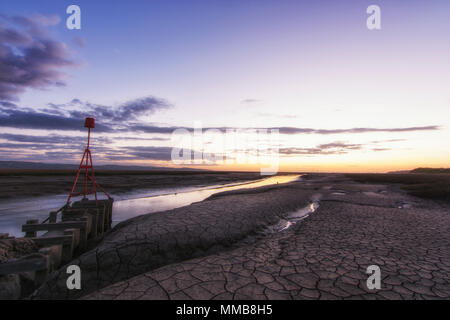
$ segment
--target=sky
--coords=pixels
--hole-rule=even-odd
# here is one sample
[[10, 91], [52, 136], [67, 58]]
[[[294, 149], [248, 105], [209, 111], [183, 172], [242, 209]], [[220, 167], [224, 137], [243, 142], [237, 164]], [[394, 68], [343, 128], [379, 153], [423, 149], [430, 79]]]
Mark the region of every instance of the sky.
[[[280, 171], [384, 172], [422, 167], [450, 167], [450, 2], [446, 0], [296, 1], [235, 0], [181, 1], [120, 1], [2, 0], [0, 4], [0, 160], [75, 163], [80, 160], [86, 137], [83, 121], [88, 115], [97, 118], [92, 138], [94, 163], [193, 167], [217, 170], [258, 170], [276, 160]], [[369, 30], [366, 24], [368, 5], [378, 5], [381, 12], [381, 30]], [[67, 6], [77, 4], [81, 10], [81, 29], [67, 29]], [[183, 147], [184, 155], [200, 155], [199, 161], [174, 162], [173, 147]], [[216, 155], [213, 160], [205, 154]]]

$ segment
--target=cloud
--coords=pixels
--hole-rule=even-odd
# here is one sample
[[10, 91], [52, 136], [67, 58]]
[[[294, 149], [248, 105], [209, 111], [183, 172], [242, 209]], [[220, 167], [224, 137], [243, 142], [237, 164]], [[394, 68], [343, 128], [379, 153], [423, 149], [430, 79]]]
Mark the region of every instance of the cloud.
[[73, 143], [75, 144], [55, 145], [51, 144], [29, 143], [0, 143], [0, 150], [5, 151], [5, 149], [13, 149], [13, 152], [21, 151], [27, 154], [33, 154], [33, 152], [36, 151], [34, 154], [39, 154], [43, 151], [48, 150], [47, 152], [52, 152], [58, 150], [63, 153], [69, 153], [77, 154], [80, 159], [83, 151], [84, 144], [79, 144]]
[[313, 148], [298, 148], [294, 147], [288, 148], [280, 148], [279, 153], [283, 155], [293, 156], [300, 155], [318, 155], [341, 154], [345, 154], [353, 150], [359, 150], [363, 148], [363, 144], [349, 144], [341, 142], [332, 142], [334, 143], [321, 144]]
[[16, 45], [25, 45], [31, 43], [32, 39], [30, 35], [24, 34], [12, 29], [7, 29], [4, 25], [0, 23], [0, 43], [3, 47], [3, 44]]
[[42, 159], [45, 160], [70, 160], [77, 159], [80, 157], [80, 153], [76, 152], [58, 151], [47, 151], [49, 152], [45, 152], [45, 156], [42, 156]]
[[334, 143], [322, 144], [318, 145], [318, 148], [322, 150], [335, 149], [358, 150], [361, 149], [363, 145], [359, 144], [348, 144], [341, 142], [332, 142]]
[[265, 117], [276, 118], [288, 119], [299, 118], [299, 116], [295, 115], [286, 114], [282, 114], [266, 113], [258, 113], [257, 115], [261, 117]]
[[389, 148], [372, 148], [371, 150], [375, 152], [386, 151], [392, 150]]
[[9, 108], [13, 108], [17, 107], [17, 105], [13, 103], [6, 101], [0, 101], [0, 106], [1, 106]]
[[160, 160], [167, 161], [171, 160], [171, 156], [172, 148], [170, 147], [141, 146], [136, 146], [134, 147], [128, 147], [117, 152], [107, 154], [106, 158], [110, 160]]
[[[137, 121], [139, 117], [151, 114], [159, 110], [171, 107], [169, 103], [162, 99], [150, 96], [131, 100], [117, 106], [117, 107], [94, 104], [75, 99], [65, 104], [56, 104], [50, 103], [47, 108], [37, 111], [30, 108], [20, 108], [8, 102], [4, 102], [0, 103], [0, 127], [9, 127], [25, 129], [68, 130], [84, 131], [84, 121], [85, 117], [92, 116], [97, 118], [95, 131], [100, 132], [111, 132], [115, 131], [119, 132], [124, 130], [133, 131], [134, 126], [140, 128], [139, 131], [143, 131], [146, 126], [141, 124], [134, 123], [130, 124], [130, 121]], [[165, 129], [161, 129], [162, 133], [172, 133]]]
[[76, 98], [67, 103], [59, 104], [49, 103], [47, 111], [50, 112], [66, 113], [70, 118], [84, 118], [88, 116], [93, 116], [103, 122], [117, 123], [122, 125], [131, 121], [136, 121], [143, 116], [152, 114], [157, 111], [170, 108], [172, 105], [163, 99], [152, 96], [148, 96], [137, 99], [130, 100], [116, 106], [109, 106], [88, 102], [84, 102], [81, 100]]
[[170, 138], [154, 137], [149, 138], [137, 137], [129, 137], [117, 136], [119, 137], [115, 137], [115, 139], [120, 140], [125, 140], [142, 141], [168, 141], [172, 140]]
[[244, 103], [245, 104], [259, 102], [260, 100], [258, 99], [245, 99], [240, 101], [242, 102], [240, 103]]
[[28, 88], [43, 89], [54, 86], [64, 86], [65, 73], [61, 71], [62, 68], [76, 65], [71, 59], [64, 43], [50, 38], [47, 34], [44, 27], [59, 23], [59, 18], [56, 16], [51, 16], [35, 15], [30, 18], [21, 16], [10, 17], [5, 15], [0, 15], [0, 100], [14, 101], [18, 99], [19, 95]]
[[[32, 143], [55, 144], [64, 144], [77, 142], [81, 140], [83, 144], [86, 138], [84, 135], [83, 137], [77, 136], [49, 135], [45, 136], [27, 135], [22, 134], [18, 134], [0, 133], [0, 138], [8, 141], [17, 142]], [[110, 143], [113, 141], [107, 137], [99, 137], [97, 136], [94, 140], [99, 141], [102, 143]]]
[[441, 127], [434, 125], [430, 126], [413, 127], [397, 128], [361, 128], [339, 129], [317, 129], [307, 128], [287, 127], [269, 128], [272, 129], [278, 129], [281, 134], [297, 134], [301, 133], [322, 134], [324, 135], [329, 134], [339, 134], [348, 133], [355, 134], [362, 133], [385, 132], [405, 132], [424, 131], [428, 131], [439, 130]]
[[[9, 127], [25, 129], [34, 129], [57, 130], [75, 130], [77, 131], [84, 130], [84, 118], [69, 117], [40, 112], [28, 109], [18, 109], [4, 108], [0, 107], [0, 127]], [[96, 130], [99, 131], [108, 132], [112, 131], [111, 127], [101, 124], [96, 124]]]
[[[374, 144], [382, 143], [387, 142], [391, 142], [404, 141], [404, 139], [389, 139], [391, 140], [372, 141], [367, 144], [354, 144], [342, 142], [333, 142], [324, 144], [320, 144], [315, 147], [311, 148], [300, 148], [296, 147], [282, 148], [279, 149], [279, 153], [283, 155], [291, 156], [304, 155], [319, 155], [342, 154], [346, 154], [352, 151], [357, 150], [361, 150]], [[387, 151], [391, 150], [391, 148], [381, 147], [373, 147], [369, 150], [376, 152]]]
[[[0, 142], [0, 157], [8, 159], [25, 160], [52, 160], [56, 159], [61, 160], [77, 160], [79, 161], [86, 144], [86, 136], [73, 136], [59, 135], [39, 136], [20, 134], [1, 133], [0, 140], [6, 140], [6, 142]], [[94, 154], [95, 160], [102, 160], [106, 154], [124, 154], [125, 150], [118, 150], [110, 146], [114, 141], [109, 137], [96, 136], [91, 142], [91, 148]]]
[[165, 134], [170, 134], [174, 131], [178, 129], [184, 129], [189, 131], [193, 131], [194, 129], [195, 128], [181, 127], [172, 127], [174, 126], [168, 127], [164, 127], [151, 125], [139, 124], [132, 124], [128, 125], [127, 130], [134, 132], [152, 133]]
[[158, 110], [166, 109], [172, 106], [164, 100], [154, 97], [151, 96], [129, 101], [121, 105], [117, 108], [113, 114], [112, 120], [119, 121], [124, 121], [135, 120], [139, 117], [143, 115], [148, 115], [153, 113]]
[[77, 37], [74, 37], [72, 41], [76, 46], [80, 48], [84, 48], [86, 46], [86, 42], [84, 38], [80, 36], [75, 36]]
[[[8, 142], [0, 142], [0, 151], [5, 151], [5, 149], [14, 149], [14, 155], [17, 151], [21, 151], [28, 156], [34, 155], [38, 156], [42, 155], [42, 151], [51, 152], [58, 152], [70, 154], [78, 154], [80, 157], [86, 143], [86, 137], [54, 135], [44, 136], [40, 136], [17, 134], [2, 133], [0, 136], [0, 140], [5, 140]], [[101, 137], [96, 137], [93, 141], [93, 149], [96, 151], [103, 152], [109, 150], [109, 147], [98, 146], [98, 144], [102, 145], [110, 143], [112, 142], [109, 138]]]
[[45, 31], [41, 27], [56, 25], [61, 22], [61, 18], [57, 15], [44, 15], [35, 13], [28, 17], [26, 16], [13, 16], [1, 15], [0, 18], [4, 18], [2, 19], [13, 22], [18, 25], [31, 29], [39, 30], [39, 34]]
[[[150, 95], [142, 98], [131, 100], [120, 104], [116, 107], [84, 102], [79, 99], [74, 99], [64, 104], [49, 103], [48, 107], [38, 111], [28, 108], [20, 108], [9, 102], [0, 102], [0, 127], [11, 127], [25, 129], [68, 130], [84, 131], [83, 122], [85, 117], [90, 116], [97, 118], [96, 131], [101, 132], [131, 132], [138, 133], [171, 134], [178, 129], [184, 129], [192, 133], [195, 128], [178, 126], [170, 126], [166, 127], [138, 122], [140, 117], [152, 114], [157, 111], [169, 108], [173, 105], [162, 99]], [[338, 129], [320, 129], [293, 127], [276, 127], [266, 128], [270, 130], [278, 130], [280, 134], [292, 135], [297, 134], [317, 134], [321, 135], [370, 133], [377, 132], [404, 132], [431, 131], [440, 130], [439, 126], [432, 125], [428, 126], [422, 126], [398, 128], [360, 128]], [[241, 131], [266, 130], [265, 128], [206, 127], [202, 130], [208, 130], [212, 129], [224, 132], [231, 130]], [[399, 138], [386, 141], [399, 141]]]
[[390, 139], [386, 140], [375, 140], [370, 142], [376, 144], [380, 143], [384, 143], [399, 142], [408, 141], [405, 139]]
[[[365, 133], [382, 132], [403, 132], [426, 131], [440, 130], [440, 126], [433, 125], [431, 126], [396, 128], [361, 128], [339, 129], [318, 129], [294, 127], [281, 127], [259, 128], [244, 128], [222, 127], [207, 127], [202, 130], [208, 130], [212, 129], [219, 130], [223, 132], [229, 130], [244, 131], [242, 132], [249, 131], [266, 130], [270, 133], [270, 130], [278, 130], [280, 134], [294, 135], [295, 134], [318, 134], [322, 135], [350, 133], [351, 134]], [[148, 133], [170, 133], [177, 129], [185, 129], [191, 132], [195, 128], [173, 126], [169, 127], [151, 126], [139, 124], [130, 124], [127, 128], [131, 131], [140, 131]], [[398, 141], [396, 138], [391, 141]]]

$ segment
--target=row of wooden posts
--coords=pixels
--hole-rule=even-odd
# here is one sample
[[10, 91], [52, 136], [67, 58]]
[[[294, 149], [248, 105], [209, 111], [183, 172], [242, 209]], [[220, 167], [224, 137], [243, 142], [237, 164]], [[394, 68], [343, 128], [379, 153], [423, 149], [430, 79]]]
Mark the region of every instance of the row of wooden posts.
[[[28, 272], [33, 272], [36, 286], [43, 283], [47, 275], [63, 264], [71, 261], [75, 255], [79, 255], [85, 251], [91, 241], [96, 241], [102, 238], [105, 232], [111, 228], [112, 220], [112, 211], [113, 199], [105, 200], [82, 200], [74, 203], [69, 207], [65, 207], [61, 212], [61, 218], [58, 222], [57, 216], [58, 212], [51, 212], [48, 219], [41, 223], [37, 220], [28, 220], [26, 224], [22, 226], [22, 231], [25, 232], [25, 238], [32, 239], [39, 249], [38, 252], [13, 260], [0, 264], [0, 275]], [[43, 232], [40, 236], [37, 234]]]

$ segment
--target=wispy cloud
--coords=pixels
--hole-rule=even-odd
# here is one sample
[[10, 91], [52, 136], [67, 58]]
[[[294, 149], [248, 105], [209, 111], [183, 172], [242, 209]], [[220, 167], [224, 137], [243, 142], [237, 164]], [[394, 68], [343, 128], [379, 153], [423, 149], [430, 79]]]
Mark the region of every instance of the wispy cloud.
[[370, 149], [375, 152], [388, 151], [392, 149], [388, 148], [372, 148], [374, 149]]
[[0, 100], [4, 100], [11, 101], [18, 100], [19, 95], [28, 88], [43, 89], [53, 86], [64, 86], [65, 73], [60, 69], [77, 64], [71, 59], [68, 51], [64, 43], [53, 39], [49, 37], [45, 29], [46, 26], [58, 24], [60, 20], [58, 16], [51, 16], [35, 15], [31, 18], [22, 16], [14, 16], [0, 15]]
[[117, 106], [108, 106], [83, 102], [78, 99], [74, 99], [68, 103], [64, 104], [56, 104], [50, 103], [47, 108], [42, 109], [38, 111], [30, 108], [20, 108], [9, 103], [0, 104], [0, 127], [9, 127], [25, 129], [68, 130], [84, 130], [83, 125], [84, 117], [91, 116], [103, 119], [96, 124], [96, 131], [103, 132], [109, 132], [133, 129], [134, 126], [141, 126], [135, 122], [140, 117], [151, 114], [159, 110], [169, 108], [171, 105], [165, 100], [150, 96], [125, 102]]
[[337, 129], [319, 129], [305, 128], [291, 127], [287, 127], [269, 128], [272, 129], [278, 129], [280, 133], [285, 134], [320, 134], [324, 135], [329, 134], [358, 134], [362, 133], [385, 132], [403, 132], [426, 131], [431, 131], [438, 130], [441, 128], [435, 124], [430, 126], [405, 127], [389, 128], [367, 128], [369, 127], [361, 128]]
[[[246, 127], [248, 128], [240, 127], [207, 127], [202, 129], [205, 130], [216, 129], [224, 132], [228, 130], [246, 131], [259, 130], [278, 130], [280, 134], [292, 135], [299, 134], [317, 134], [321, 135], [344, 134], [358, 134], [363, 133], [386, 132], [403, 132], [426, 131], [433, 131], [438, 130], [441, 128], [435, 124], [430, 126], [405, 127], [401, 128], [360, 128], [338, 129], [319, 129], [295, 127], [284, 127], [254, 128]], [[132, 131], [139, 131], [149, 133], [170, 133], [177, 129], [185, 129], [192, 132], [195, 129], [191, 127], [183, 127], [177, 126], [165, 127], [141, 124], [129, 124], [128, 129]], [[397, 141], [399, 139], [392, 139]]]
[[241, 100], [241, 104], [250, 105], [255, 104], [261, 101], [262, 100], [256, 99], [243, 99], [245, 100]]
[[298, 118], [298, 116], [296, 115], [285, 114], [267, 113], [258, 113], [257, 115], [261, 117], [275, 118], [288, 119]]
[[359, 150], [363, 148], [363, 144], [349, 144], [341, 142], [332, 142], [334, 143], [321, 144], [315, 147], [311, 148], [300, 148], [296, 147], [284, 148], [280, 148], [279, 151], [280, 154], [289, 156], [308, 155], [320, 155], [339, 154], [343, 154], [347, 153], [352, 150]]
[[74, 37], [72, 41], [76, 46], [80, 48], [84, 48], [86, 45], [86, 41], [83, 37], [79, 36], [75, 36], [77, 37]]
[[[83, 130], [83, 118], [75, 117], [70, 117], [40, 112], [28, 109], [8, 108], [0, 107], [0, 127], [8, 127], [24, 129], [33, 129], [56, 130], [66, 130], [78, 131]], [[109, 132], [113, 130], [108, 126], [99, 124], [96, 126], [97, 131]]]
[[[380, 140], [372, 141], [365, 143], [359, 143], [357, 144], [337, 141], [324, 144], [320, 144], [314, 147], [309, 148], [293, 147], [287, 147], [279, 149], [279, 154], [287, 156], [312, 155], [327, 155], [346, 154], [352, 151], [359, 150], [370, 150], [375, 152], [379, 152], [392, 150], [392, 148], [386, 147], [382, 145], [385, 143], [396, 142], [401, 141], [405, 141], [405, 139], [389, 139], [387, 140]], [[380, 144], [382, 146], [376, 146]]]
[[170, 108], [172, 105], [163, 99], [152, 96], [147, 96], [125, 102], [116, 106], [106, 105], [102, 105], [94, 103], [81, 101], [80, 99], [76, 99], [64, 104], [57, 104], [49, 103], [46, 111], [50, 112], [55, 111], [59, 113], [65, 113], [72, 118], [83, 118], [89, 116], [97, 117], [101, 118], [103, 122], [121, 123], [125, 122], [136, 121], [143, 116], [152, 114], [157, 111]]
[[[170, 134], [177, 129], [185, 129], [193, 132], [193, 127], [172, 126], [166, 127], [148, 124], [138, 121], [140, 117], [151, 114], [157, 111], [170, 108], [171, 104], [163, 99], [149, 96], [126, 102], [117, 106], [108, 106], [90, 103], [75, 99], [66, 104], [49, 104], [47, 108], [37, 111], [30, 108], [19, 108], [8, 102], [0, 103], [0, 127], [10, 127], [28, 129], [67, 130], [83, 130], [82, 122], [87, 115], [101, 118], [102, 122], [97, 124], [96, 130], [103, 132], [125, 132], [123, 131], [160, 134]], [[245, 128], [231, 127], [208, 127], [203, 130], [214, 129], [223, 131], [232, 130], [278, 130], [280, 134], [292, 135], [299, 134], [315, 134], [322, 135], [345, 134], [356, 134], [382, 132], [402, 132], [435, 131], [441, 129], [436, 124], [427, 126], [378, 128], [319, 129], [296, 127]]]
[[170, 161], [171, 157], [172, 148], [170, 147], [141, 146], [136, 146], [134, 147], [128, 147], [125, 149], [119, 149], [114, 151], [108, 152], [105, 156], [106, 159], [111, 160], [147, 160]]
[[[1, 133], [0, 138], [8, 141], [17, 142], [30, 143], [53, 144], [65, 144], [72, 141], [82, 138], [84, 139], [85, 137], [70, 136], [58, 135], [53, 134], [44, 136], [34, 135], [17, 134]], [[112, 143], [111, 139], [107, 137], [103, 137], [99, 136], [101, 137], [96, 137], [96, 141], [99, 141], [103, 143]]]

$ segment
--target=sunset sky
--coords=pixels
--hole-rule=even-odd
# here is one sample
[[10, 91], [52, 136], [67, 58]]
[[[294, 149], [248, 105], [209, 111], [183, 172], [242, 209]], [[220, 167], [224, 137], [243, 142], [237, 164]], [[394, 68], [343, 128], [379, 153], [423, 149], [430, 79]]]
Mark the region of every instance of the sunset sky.
[[[450, 0], [294, 1], [237, 0], [179, 1], [48, 1], [2, 0], [0, 4], [0, 160], [75, 163], [79, 161], [85, 141], [84, 116], [94, 116], [98, 124], [93, 137], [94, 163], [171, 166], [172, 132], [178, 128], [191, 129], [199, 125], [220, 130], [258, 128], [278, 129], [280, 135], [270, 146], [278, 146], [280, 171], [344, 171], [348, 172], [401, 170], [419, 167], [450, 167]], [[227, 163], [211, 165], [193, 164], [197, 168], [236, 170], [259, 170], [260, 164], [250, 156], [250, 164]], [[66, 9], [71, 3], [81, 7], [81, 30], [68, 30]], [[368, 30], [366, 7], [376, 3], [381, 9], [381, 30]], [[222, 136], [212, 134], [205, 142], [212, 152], [223, 153], [223, 149], [215, 144]], [[224, 152], [229, 159], [239, 158], [239, 152]]]

